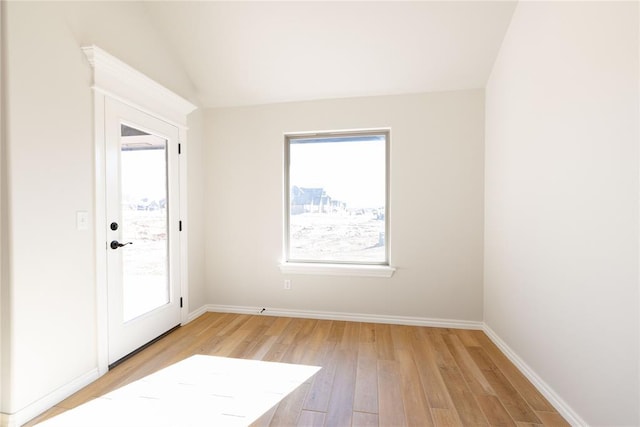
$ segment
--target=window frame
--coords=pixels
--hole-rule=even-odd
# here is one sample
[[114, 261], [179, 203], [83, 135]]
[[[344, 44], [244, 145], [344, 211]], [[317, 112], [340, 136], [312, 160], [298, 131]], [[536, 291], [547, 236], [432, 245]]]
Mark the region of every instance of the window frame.
[[[284, 133], [284, 187], [283, 259], [281, 270], [286, 273], [303, 274], [324, 274], [370, 276], [390, 277], [396, 269], [390, 268], [390, 152], [391, 128], [370, 129]], [[385, 140], [385, 230], [385, 261], [377, 262], [309, 260], [290, 259], [290, 220], [291, 214], [290, 149], [292, 141], [299, 139], [349, 138], [356, 136], [383, 136]]]

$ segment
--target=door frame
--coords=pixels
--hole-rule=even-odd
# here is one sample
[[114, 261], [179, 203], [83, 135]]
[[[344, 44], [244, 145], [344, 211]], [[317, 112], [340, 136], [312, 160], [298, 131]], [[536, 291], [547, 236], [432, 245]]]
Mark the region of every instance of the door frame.
[[[109, 225], [106, 229], [109, 244], [106, 250], [108, 277], [109, 365], [114, 366], [123, 358], [182, 322], [180, 305], [181, 289], [180, 247], [179, 158], [178, 146], [180, 129], [173, 125], [112, 98], [105, 97], [106, 132], [107, 198], [106, 210]], [[167, 234], [161, 244], [165, 253], [155, 260], [167, 269], [157, 277], [163, 277], [158, 284], [168, 285], [166, 295], [152, 307], [147, 307], [141, 312], [137, 311], [132, 317], [128, 317], [125, 307], [134, 300], [131, 296], [127, 297], [128, 286], [135, 286], [130, 280], [140, 283], [147, 282], [141, 277], [134, 279], [128, 278], [124, 268], [127, 259], [132, 262], [145, 251], [136, 245], [143, 244], [144, 238], [139, 235], [140, 241], [136, 240], [133, 224], [134, 219], [128, 216], [126, 208], [122, 204], [127, 182], [124, 172], [127, 165], [124, 145], [126, 140], [136, 141], [142, 138], [149, 138], [156, 143], [162, 144], [162, 151], [140, 151], [133, 155], [151, 156], [162, 163], [165, 175], [154, 182], [162, 188], [166, 201], [165, 209], [154, 213], [162, 212]], [[123, 124], [146, 133], [150, 136], [136, 136], [124, 138]], [[112, 246], [114, 239], [122, 242], [133, 240], [133, 246], [115, 250]], [[138, 165], [137, 171], [146, 175], [145, 165]], [[113, 220], [121, 225], [115, 231], [111, 226]], [[129, 180], [135, 180], [132, 175]]]
[[182, 299], [181, 324], [187, 323], [189, 310], [188, 261], [187, 180], [187, 115], [196, 109], [197, 107], [96, 46], [90, 46], [81, 48], [93, 69], [94, 115], [94, 156], [95, 178], [94, 222], [95, 240], [97, 359], [99, 375], [108, 372], [107, 248], [106, 185], [106, 167], [105, 100], [109, 97], [178, 127], [180, 149], [179, 162], [179, 217], [183, 224], [178, 236], [180, 240], [180, 294]]

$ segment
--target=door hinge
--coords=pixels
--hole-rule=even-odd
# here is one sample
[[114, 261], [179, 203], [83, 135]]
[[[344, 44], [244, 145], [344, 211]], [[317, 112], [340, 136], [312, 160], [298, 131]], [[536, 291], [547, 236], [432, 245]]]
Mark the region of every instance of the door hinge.
[[181, 154], [181, 143], [179, 143], [178, 146], [178, 154]]
[[180, 297], [180, 308], [184, 307], [183, 306], [183, 299], [184, 298]]
[[179, 224], [179, 231], [182, 231], [182, 222], [180, 219]]

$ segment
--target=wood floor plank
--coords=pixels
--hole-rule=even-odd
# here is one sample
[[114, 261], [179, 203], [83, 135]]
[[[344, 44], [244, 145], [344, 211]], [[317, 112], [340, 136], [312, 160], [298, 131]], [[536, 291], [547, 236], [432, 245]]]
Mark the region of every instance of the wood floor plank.
[[300, 363], [304, 364], [305, 356], [311, 349], [308, 343], [310, 342], [312, 333], [315, 328], [317, 321], [309, 319], [303, 319], [300, 323], [300, 327], [290, 343], [289, 348], [282, 357], [282, 362], [293, 363]]
[[460, 368], [448, 347], [445, 340], [452, 335], [439, 332], [435, 333], [429, 333], [429, 340], [435, 351], [436, 355], [436, 360], [440, 373], [455, 407], [461, 420], [464, 425], [488, 425], [487, 421], [464, 377]]
[[378, 427], [379, 423], [378, 414], [359, 412], [355, 411], [353, 415], [352, 427]]
[[296, 425], [302, 411], [302, 407], [307, 394], [310, 388], [310, 384], [304, 383], [295, 390], [288, 396], [279, 403], [271, 421], [270, 424], [276, 426], [289, 426]]
[[410, 337], [413, 328], [409, 326], [401, 325], [391, 325], [390, 329], [394, 352], [397, 361], [398, 351], [409, 351], [411, 348], [411, 342]]
[[556, 412], [536, 411], [536, 414], [541, 421], [545, 427], [569, 427], [570, 425], [561, 415]]
[[515, 423], [498, 398], [492, 395], [481, 395], [476, 397], [481, 408], [491, 426], [515, 426]]
[[297, 423], [297, 427], [323, 427], [325, 424], [325, 413], [321, 412], [308, 411], [302, 410], [300, 416]]
[[476, 395], [495, 394], [493, 390], [480, 369], [473, 360], [467, 349], [456, 334], [445, 335], [444, 339], [452, 355], [464, 377], [471, 391]]
[[250, 315], [242, 314], [234, 317], [231, 317], [229, 322], [219, 331], [217, 335], [226, 336], [230, 335], [234, 332], [242, 327], [251, 317]]
[[426, 335], [426, 339], [433, 349], [435, 356], [436, 363], [439, 368], [444, 368], [457, 369], [458, 366], [445, 341], [445, 337], [449, 335], [441, 332], [432, 330]]
[[545, 412], [555, 412], [555, 408], [548, 401], [526, 378], [518, 369], [498, 348], [482, 331], [475, 331], [474, 335], [483, 348], [495, 364], [514, 387], [534, 410]]
[[276, 343], [277, 336], [269, 335], [266, 334], [258, 338], [255, 344], [251, 349], [247, 349], [247, 353], [244, 357], [255, 360], [265, 360], [265, 356], [269, 351], [272, 346]]
[[285, 317], [276, 317], [270, 328], [267, 330], [266, 334], [269, 335], [280, 336], [291, 320], [291, 318]]
[[268, 319], [272, 316], [256, 315], [250, 315], [246, 322], [241, 325], [239, 329], [247, 329], [253, 332], [254, 331], [259, 328], [264, 328], [266, 331], [271, 323], [268, 322]]
[[[482, 371], [485, 377], [489, 382], [494, 390], [496, 395], [512, 417], [517, 422], [526, 422], [536, 424], [541, 424], [541, 422], [533, 410], [494, 362], [492, 358], [486, 353], [484, 347], [473, 349], [470, 353], [471, 356]], [[549, 412], [556, 412], [554, 410]]]
[[320, 371], [252, 424], [256, 426], [394, 426], [398, 425], [435, 426], [483, 425], [502, 426], [568, 426], [566, 422], [536, 389], [481, 331], [475, 331], [324, 320], [284, 318], [271, 316], [223, 313], [207, 313], [179, 328], [120, 364], [98, 380], [58, 404], [38, 420], [55, 415], [145, 376], [194, 354], [206, 354], [249, 359], [303, 364], [321, 367]]
[[476, 339], [473, 331], [461, 329], [456, 329], [455, 333], [461, 341], [465, 347], [479, 347], [480, 345]]
[[484, 426], [489, 425], [473, 394], [468, 387], [459, 369], [455, 368], [440, 367], [440, 372], [446, 385], [455, 407], [461, 420], [464, 425]]
[[252, 332], [247, 329], [240, 329], [239, 327], [232, 332], [225, 336], [225, 339], [221, 340], [218, 344], [209, 354], [221, 357], [231, 357], [234, 351], [241, 343], [245, 341], [247, 336]]
[[[300, 347], [304, 352], [297, 363], [316, 366], [320, 366], [322, 363], [324, 350], [323, 349], [330, 330], [329, 323], [325, 321], [314, 321], [314, 326], [308, 337], [306, 337], [303, 343], [296, 343], [295, 345]], [[309, 381], [309, 382], [313, 382], [313, 376]]]
[[202, 335], [209, 336], [215, 335], [220, 330], [233, 318], [234, 314], [218, 313], [205, 313], [188, 324], [181, 327], [173, 332], [183, 337], [186, 336], [198, 336]]
[[418, 370], [413, 356], [413, 352], [409, 346], [403, 346], [404, 349], [395, 351], [398, 357], [401, 377], [402, 379], [402, 398], [405, 411], [405, 417], [409, 426], [423, 426], [425, 427], [434, 425], [432, 420], [431, 413], [428, 402], [420, 381], [416, 381], [419, 376]]
[[467, 347], [467, 351], [469, 355], [473, 360], [477, 367], [482, 371], [489, 370], [497, 368], [489, 356], [483, 348], [479, 347]]
[[331, 328], [327, 340], [330, 341], [341, 342], [344, 334], [344, 330], [347, 322], [341, 321], [331, 321]]
[[280, 361], [286, 363], [302, 363], [305, 356], [309, 350], [304, 342], [299, 342], [295, 341], [287, 346], [288, 348], [283, 355]]
[[412, 347], [415, 359], [421, 362], [417, 364], [418, 371], [424, 391], [429, 403], [430, 408], [449, 409], [453, 409], [453, 403], [442, 378], [440, 374], [432, 348], [424, 337], [419, 331], [415, 331], [412, 337]]
[[394, 360], [378, 359], [378, 375], [379, 395], [380, 399], [379, 406], [379, 423], [383, 426], [406, 426], [407, 424], [402, 397], [402, 388], [401, 390], [402, 379], [399, 364], [400, 363]]
[[312, 340], [314, 332], [318, 323], [318, 321], [314, 319], [302, 319], [301, 323], [302, 325], [295, 337], [294, 341], [296, 345], [302, 345], [307, 346]]
[[434, 423], [436, 427], [462, 427], [463, 425], [455, 409], [445, 408], [432, 408], [431, 410]]
[[277, 362], [281, 362], [285, 354], [289, 348], [288, 344], [281, 343], [277, 341], [271, 346], [262, 359], [262, 360], [266, 361]]
[[325, 423], [330, 426], [346, 426], [351, 425], [352, 417], [356, 376], [357, 352], [350, 350], [337, 349], [336, 357], [337, 365], [336, 373], [334, 379], [330, 400], [327, 409]]
[[244, 337], [230, 352], [228, 357], [237, 358], [241, 358], [251, 350], [256, 344], [261, 336], [262, 337], [268, 328], [266, 325], [256, 324], [253, 328], [249, 329]]
[[371, 323], [360, 323], [360, 330], [359, 341], [362, 342], [375, 343], [375, 324]]
[[249, 333], [241, 343], [239, 343], [229, 356], [231, 357], [238, 358], [251, 359], [261, 348], [267, 340], [275, 338], [267, 335], [265, 333], [269, 326], [264, 324], [258, 324], [254, 330]]
[[393, 340], [391, 334], [391, 326], [384, 324], [375, 324], [375, 341], [378, 359], [383, 360], [395, 360], [395, 354], [393, 346]]
[[324, 320], [318, 320], [311, 336], [308, 343], [308, 347], [317, 350], [321, 348], [325, 343], [328, 339], [330, 333], [331, 327], [331, 322]]
[[513, 387], [502, 373], [497, 370], [488, 370], [483, 373], [495, 391], [497, 396], [500, 400], [513, 419], [518, 422], [527, 422], [537, 424], [541, 424], [541, 422], [527, 403]]
[[378, 413], [378, 389], [377, 366], [377, 353], [373, 342], [359, 342], [358, 352], [355, 390], [353, 410], [361, 412], [374, 413]]
[[336, 342], [327, 341], [321, 354], [320, 361], [322, 368], [315, 376], [310, 390], [303, 405], [303, 409], [318, 412], [326, 412], [335, 376], [338, 361], [335, 353], [336, 349]]
[[360, 323], [354, 322], [346, 322], [345, 328], [344, 330], [342, 339], [340, 343], [340, 347], [346, 350], [351, 350], [356, 351], [358, 350], [360, 330]]
[[304, 329], [306, 319], [300, 319], [292, 318], [290, 321], [281, 333], [278, 342], [284, 344], [289, 345], [295, 342], [297, 335], [300, 333], [304, 334], [304, 332], [300, 332]]

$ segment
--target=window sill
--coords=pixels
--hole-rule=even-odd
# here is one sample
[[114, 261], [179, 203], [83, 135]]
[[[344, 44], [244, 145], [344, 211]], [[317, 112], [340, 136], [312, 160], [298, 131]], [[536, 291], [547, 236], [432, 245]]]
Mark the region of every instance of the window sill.
[[393, 275], [396, 269], [388, 266], [374, 265], [335, 264], [309, 263], [281, 263], [279, 267], [282, 273], [289, 274], [323, 275], [344, 276], [375, 277], [389, 278]]

